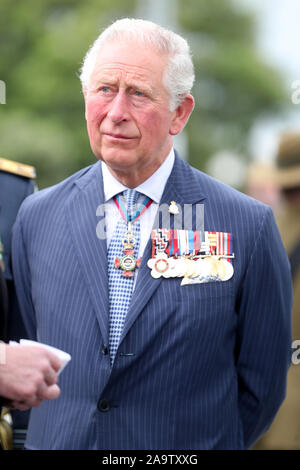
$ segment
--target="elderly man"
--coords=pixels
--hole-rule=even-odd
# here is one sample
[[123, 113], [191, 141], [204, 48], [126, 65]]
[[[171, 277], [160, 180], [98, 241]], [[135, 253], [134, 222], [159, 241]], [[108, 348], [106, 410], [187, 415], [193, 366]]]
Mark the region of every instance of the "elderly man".
[[[20, 211], [14, 232], [13, 258], [18, 295], [30, 337], [68, 351], [72, 356], [71, 364], [61, 377], [62, 395], [54, 402], [46, 402], [32, 411], [26, 447], [32, 449], [241, 449], [249, 447], [268, 428], [284, 397], [286, 376], [290, 360], [291, 286], [289, 265], [270, 209], [192, 168], [173, 150], [172, 137], [182, 130], [195, 106], [190, 91], [195, 79], [187, 42], [176, 34], [147, 21], [123, 19], [108, 27], [97, 39], [85, 58], [81, 73], [89, 138], [92, 150], [100, 161], [55, 186], [27, 198]], [[169, 207], [169, 227], [153, 222], [161, 206]], [[205, 210], [204, 227], [197, 225], [197, 208], [202, 204]], [[188, 228], [178, 222], [188, 219]]]

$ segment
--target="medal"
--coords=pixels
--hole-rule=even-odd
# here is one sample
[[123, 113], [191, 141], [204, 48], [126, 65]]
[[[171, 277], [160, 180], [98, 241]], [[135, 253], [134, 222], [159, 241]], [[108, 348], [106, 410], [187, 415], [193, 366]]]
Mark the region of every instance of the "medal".
[[186, 270], [184, 276], [185, 277], [192, 278], [195, 273], [195, 261], [191, 259], [187, 259], [185, 260]]
[[232, 264], [228, 261], [224, 259], [220, 260], [220, 262], [221, 263], [222, 263], [225, 269], [224, 274], [222, 274], [222, 278], [221, 276], [222, 281], [226, 281], [230, 279], [233, 275], [234, 273], [234, 269]]
[[124, 255], [121, 259], [115, 258], [114, 264], [114, 268], [123, 270], [122, 276], [127, 277], [133, 277], [134, 275], [133, 271], [140, 266], [142, 258], [137, 259], [134, 255], [134, 247], [136, 243], [136, 240], [133, 235], [132, 230], [132, 225], [144, 212], [151, 205], [152, 201], [150, 198], [146, 197], [134, 215], [131, 218], [121, 200], [119, 195], [114, 197], [114, 200], [122, 217], [128, 225], [128, 230], [126, 236], [122, 239], [124, 250]]
[[167, 252], [167, 248], [169, 244], [171, 236], [171, 230], [167, 229], [154, 229], [156, 230], [152, 230], [152, 258], [154, 258], [158, 252]]
[[183, 277], [185, 274], [187, 269], [186, 262], [184, 258], [178, 258], [176, 261], [176, 263], [174, 277]]
[[179, 214], [179, 210], [177, 206], [175, 201], [171, 201], [168, 211], [170, 213], [174, 215], [178, 215]]
[[171, 272], [174, 267], [174, 259], [167, 256], [166, 253], [160, 253], [154, 258], [152, 258], [148, 260], [147, 265], [151, 270], [151, 275], [152, 277], [157, 279], [162, 276], [166, 278], [171, 277]]
[[231, 254], [232, 242], [232, 238], [230, 233], [222, 232], [216, 232], [169, 229], [157, 229], [152, 231], [152, 258], [147, 263], [153, 277], [158, 278], [162, 276], [166, 278], [172, 278], [183, 277], [181, 285], [193, 283], [203, 283], [217, 281], [227, 281], [233, 276], [234, 270], [231, 260], [235, 255]]

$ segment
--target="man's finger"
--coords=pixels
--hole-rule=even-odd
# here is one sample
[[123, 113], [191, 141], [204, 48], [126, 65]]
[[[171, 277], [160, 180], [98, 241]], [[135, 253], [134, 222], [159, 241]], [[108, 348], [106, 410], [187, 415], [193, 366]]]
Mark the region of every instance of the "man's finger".
[[53, 400], [59, 397], [60, 393], [60, 388], [55, 384], [50, 386], [49, 386], [45, 392], [43, 397], [44, 399]]
[[57, 358], [59, 357], [55, 355], [55, 354], [50, 351], [46, 351], [48, 352], [48, 357], [50, 361], [51, 366], [54, 370], [56, 373], [62, 367], [62, 363], [61, 359]]
[[27, 405], [26, 405], [24, 401], [10, 401], [10, 409], [17, 409], [23, 411], [25, 411], [29, 409], [30, 407]]
[[57, 383], [58, 377], [56, 373], [51, 369], [45, 374], [44, 378], [45, 382], [48, 386], [50, 386]]

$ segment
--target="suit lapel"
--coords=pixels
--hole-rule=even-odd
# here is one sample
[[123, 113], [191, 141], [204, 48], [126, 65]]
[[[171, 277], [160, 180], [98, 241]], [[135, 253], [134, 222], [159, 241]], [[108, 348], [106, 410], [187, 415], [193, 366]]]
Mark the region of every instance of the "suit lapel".
[[[183, 208], [185, 204], [195, 204], [205, 199], [205, 196], [200, 194], [199, 184], [194, 177], [193, 172], [190, 166], [176, 155], [173, 169], [167, 183], [161, 200], [159, 205], [165, 204], [169, 206], [172, 199]], [[121, 337], [120, 344], [138, 316], [163, 281], [163, 277], [156, 279], [152, 278], [150, 271], [147, 265], [147, 261], [151, 258], [152, 252], [152, 241], [150, 237], [144, 252], [135, 288], [126, 318], [123, 331]]]
[[93, 303], [97, 318], [105, 344], [108, 344], [109, 310], [108, 297], [107, 254], [106, 238], [98, 239], [96, 232], [97, 224], [99, 224], [99, 218], [96, 214], [97, 208], [104, 203], [104, 199], [101, 164], [97, 162], [90, 170], [76, 181], [74, 191], [71, 196], [66, 205], [66, 216], [71, 235], [82, 271], [86, 282], [90, 297]]

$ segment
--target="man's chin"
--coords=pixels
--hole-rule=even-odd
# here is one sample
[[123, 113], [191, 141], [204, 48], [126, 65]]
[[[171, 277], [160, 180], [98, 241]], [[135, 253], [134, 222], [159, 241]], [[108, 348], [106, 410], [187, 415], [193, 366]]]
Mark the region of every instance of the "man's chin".
[[94, 152], [95, 156], [100, 160], [104, 162], [108, 167], [114, 171], [128, 172], [133, 170], [137, 166], [138, 160], [134, 154], [120, 151], [114, 152]]

